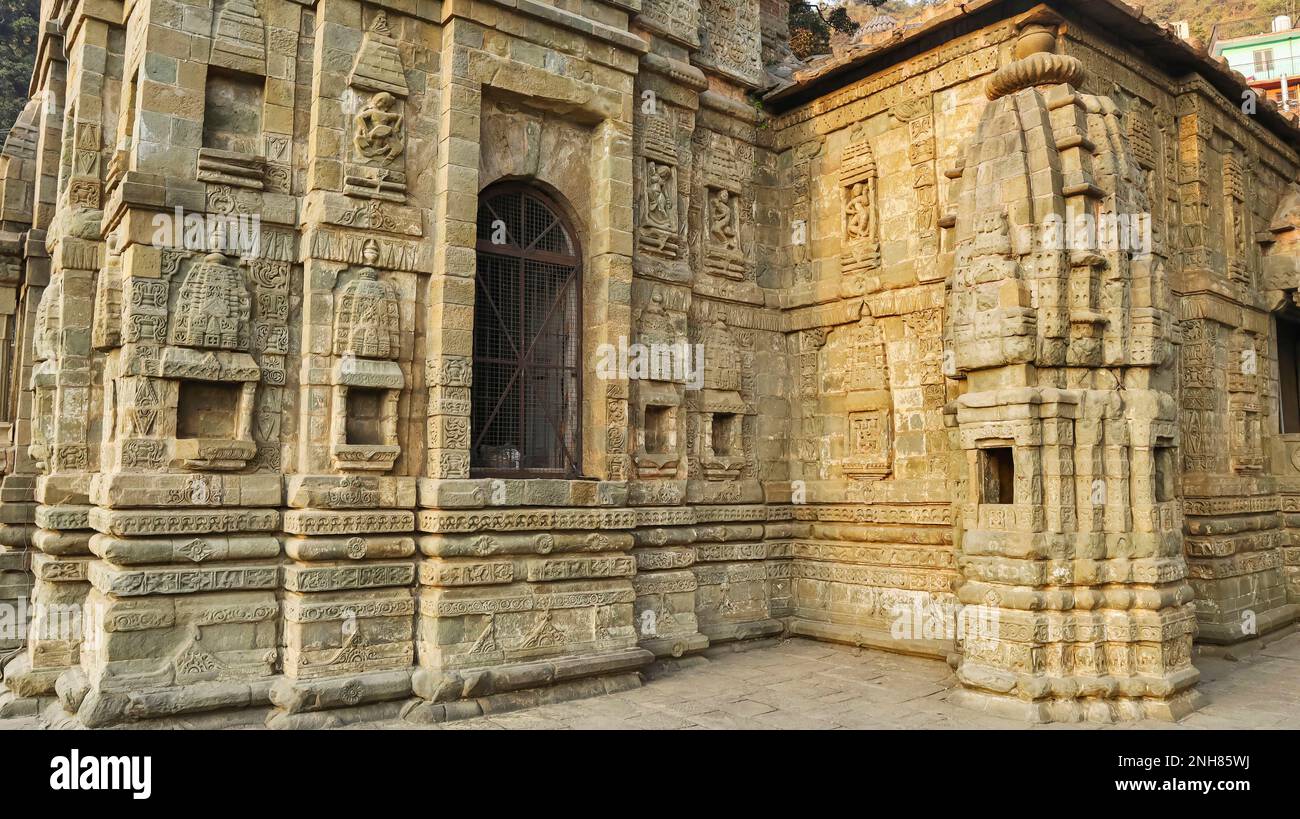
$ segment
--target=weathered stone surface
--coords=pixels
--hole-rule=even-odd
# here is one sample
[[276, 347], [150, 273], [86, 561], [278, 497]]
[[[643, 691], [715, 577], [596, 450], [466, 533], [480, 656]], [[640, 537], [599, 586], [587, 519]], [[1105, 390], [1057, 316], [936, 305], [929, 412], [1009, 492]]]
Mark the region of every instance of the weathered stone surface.
[[[23, 650], [6, 669], [4, 709], [97, 725], [237, 710], [284, 728], [395, 718], [430, 722], [626, 688], [651, 660], [786, 633], [952, 659], [971, 705], [1036, 721], [1176, 718], [1198, 704], [1192, 644], [1253, 645], [1300, 615], [1300, 390], [1294, 353], [1300, 270], [1300, 133], [1269, 108], [1243, 115], [1236, 80], [1142, 22], [1099, 27], [1101, 0], [985, 14], [983, 28], [941, 11], [886, 61], [870, 50], [799, 68], [788, 63], [783, 4], [762, 0], [448, 4], [436, 19], [409, 4], [222, 0], [205, 14], [141, 5], [126, 19], [72, 7], [47, 29], [34, 95], [0, 151], [0, 556], [0, 651]], [[1076, 219], [1111, 220], [1119, 230], [1079, 234]]]

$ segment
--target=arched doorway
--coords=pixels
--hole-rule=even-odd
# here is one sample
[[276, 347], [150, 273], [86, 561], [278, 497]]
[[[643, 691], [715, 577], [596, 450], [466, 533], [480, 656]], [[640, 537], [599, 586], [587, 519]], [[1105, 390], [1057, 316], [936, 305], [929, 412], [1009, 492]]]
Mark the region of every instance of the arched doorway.
[[558, 202], [534, 186], [509, 182], [486, 189], [479, 199], [471, 425], [471, 472], [476, 476], [577, 478], [581, 473], [581, 256], [575, 235]]

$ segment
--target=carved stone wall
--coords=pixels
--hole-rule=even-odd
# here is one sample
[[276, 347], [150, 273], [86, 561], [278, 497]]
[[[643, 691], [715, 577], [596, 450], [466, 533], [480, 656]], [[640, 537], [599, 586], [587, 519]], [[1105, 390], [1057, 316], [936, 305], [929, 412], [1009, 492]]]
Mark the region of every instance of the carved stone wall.
[[[646, 664], [733, 641], [792, 634], [954, 660], [969, 703], [1037, 720], [1175, 718], [1196, 704], [1190, 646], [1264, 641], [1294, 621], [1300, 601], [1300, 430], [1277, 436], [1285, 378], [1278, 328], [1297, 315], [1297, 138], [1282, 124], [1247, 120], [1221, 89], [1194, 72], [1176, 83], [1119, 36], [1045, 10], [945, 36], [940, 47], [864, 71], [794, 65], [781, 2], [669, 0], [404, 5], [354, 0], [215, 0], [179, 16], [150, 3], [47, 4], [36, 92], [0, 152], [0, 358], [9, 355], [0, 410], [0, 606], [29, 602], [33, 628], [8, 642], [1, 711], [90, 726], [218, 712], [219, 719], [299, 728], [392, 717], [428, 722], [637, 685]], [[473, 401], [487, 296], [478, 262], [496, 228], [479, 207], [499, 185], [526, 186], [555, 204], [581, 278], [569, 334], [581, 357], [571, 396], [575, 475], [504, 478], [473, 466]], [[1062, 245], [1070, 218], [1145, 216], [1142, 248]]]
[[[958, 653], [969, 702], [1034, 719], [1127, 719], [1147, 714], [1174, 718], [1195, 705], [1190, 643], [1266, 642], [1295, 620], [1286, 513], [1290, 444], [1278, 430], [1279, 366], [1271, 311], [1289, 316], [1293, 214], [1279, 200], [1298, 169], [1293, 140], [1276, 136], [1199, 78], [1171, 85], [1109, 33], [1076, 19], [1058, 40], [1059, 16], [1050, 13], [1005, 20], [797, 105], [775, 119], [783, 173], [791, 378], [791, 493], [808, 504], [795, 507], [793, 632], [934, 655]], [[1080, 214], [1099, 224], [1133, 216], [1133, 246], [1067, 244]]]

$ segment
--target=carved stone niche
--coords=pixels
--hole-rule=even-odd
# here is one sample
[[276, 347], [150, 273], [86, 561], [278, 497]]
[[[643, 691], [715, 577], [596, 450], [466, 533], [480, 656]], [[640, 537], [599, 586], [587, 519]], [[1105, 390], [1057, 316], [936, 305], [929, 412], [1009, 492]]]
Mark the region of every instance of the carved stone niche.
[[638, 391], [639, 419], [635, 419], [636, 445], [634, 460], [638, 477], [644, 479], [666, 478], [673, 479], [677, 477], [681, 456], [678, 426], [681, 415], [680, 387], [668, 384], [641, 382]]
[[34, 408], [31, 442], [28, 447], [28, 454], [40, 469], [50, 468], [56, 421], [55, 402], [59, 366], [58, 344], [61, 333], [60, 304], [62, 299], [63, 275], [55, 275], [44, 290], [37, 308], [33, 336], [34, 365], [30, 377], [30, 386], [33, 391]]
[[677, 259], [681, 249], [681, 215], [679, 181], [679, 154], [673, 118], [670, 114], [658, 114], [645, 117], [641, 164], [641, 182], [638, 200], [638, 246], [645, 253], [671, 260]]
[[701, 468], [706, 479], [712, 481], [734, 480], [740, 477], [746, 462], [743, 435], [743, 418], [748, 412], [744, 405], [732, 405], [722, 402], [711, 403], [707, 400], [702, 426], [703, 440]]
[[705, 373], [699, 403], [701, 413], [699, 433], [700, 437], [699, 463], [705, 479], [712, 481], [731, 480], [739, 478], [747, 462], [743, 430], [745, 416], [755, 414], [741, 394], [742, 367], [739, 349], [728, 326], [725, 312], [720, 310], [715, 313], [713, 324], [705, 334]]
[[880, 239], [877, 182], [877, 167], [872, 149], [866, 136], [855, 132], [850, 143], [843, 151], [840, 178], [843, 199], [844, 247], [841, 260], [844, 275], [853, 276], [880, 266]]
[[331, 429], [331, 456], [333, 468], [340, 470], [390, 471], [400, 453], [397, 431], [398, 402], [404, 382], [400, 367], [396, 363], [346, 357], [336, 363], [333, 373], [333, 411]]
[[223, 378], [211, 380], [198, 377], [177, 380], [176, 427], [172, 466], [189, 469], [225, 471], [243, 469], [257, 452], [251, 433], [251, 420], [256, 391], [257, 380], [253, 379], [240, 384], [231, 384]]
[[386, 12], [378, 11], [364, 36], [350, 75], [346, 103], [352, 117], [347, 161], [344, 174], [344, 192], [350, 196], [405, 202], [407, 179], [405, 169], [405, 106], [409, 93], [400, 51], [389, 27]]
[[976, 442], [976, 465], [978, 472], [978, 495], [976, 499], [979, 505], [998, 505], [1005, 506], [1017, 503], [1015, 447], [1013, 440], [987, 439]]
[[745, 261], [740, 244], [740, 223], [739, 206], [742, 198], [739, 192], [722, 185], [708, 185], [706, 189], [706, 242], [705, 267], [711, 274], [737, 280], [743, 280], [745, 271]]
[[729, 138], [716, 133], [705, 139], [707, 147], [704, 163], [703, 208], [701, 229], [703, 266], [709, 274], [736, 280], [745, 280], [748, 260], [742, 243], [743, 193], [743, 173], [737, 145]]
[[1242, 362], [1242, 366], [1229, 368], [1227, 375], [1229, 398], [1228, 405], [1229, 413], [1231, 460], [1234, 471], [1240, 474], [1262, 472], [1265, 466], [1264, 446], [1262, 433], [1264, 412], [1260, 379], [1258, 375], [1259, 345], [1253, 335], [1239, 331], [1233, 338], [1234, 351], [1233, 360]]
[[224, 255], [214, 252], [193, 263], [178, 284], [173, 285], [167, 343], [158, 354], [157, 376], [174, 382], [175, 432], [172, 467], [207, 470], [236, 470], [244, 468], [257, 452], [252, 433], [252, 418], [261, 370], [248, 352], [251, 302], [241, 271], [228, 263]]
[[892, 421], [890, 409], [884, 408], [849, 413], [848, 454], [843, 465], [843, 472], [846, 477], [857, 479], [879, 480], [889, 475], [891, 470], [892, 440]]
[[1249, 287], [1253, 284], [1249, 264], [1249, 238], [1252, 233], [1246, 194], [1246, 176], [1242, 161], [1232, 148], [1223, 158], [1223, 182], [1226, 236], [1225, 247], [1229, 276], [1235, 282]]
[[392, 468], [400, 452], [398, 437], [398, 404], [404, 384], [404, 373], [395, 359], [399, 354], [400, 307], [397, 292], [391, 284], [380, 280], [374, 268], [364, 266], [351, 279], [339, 284], [335, 300], [334, 353], [338, 357], [332, 372], [333, 404], [330, 451], [333, 467], [340, 470], [388, 471]]
[[211, 65], [206, 80], [202, 146], [199, 152], [197, 177], [200, 181], [261, 190], [265, 187], [266, 165], [262, 147], [263, 139], [262, 116], [265, 80], [263, 76], [222, 69]]

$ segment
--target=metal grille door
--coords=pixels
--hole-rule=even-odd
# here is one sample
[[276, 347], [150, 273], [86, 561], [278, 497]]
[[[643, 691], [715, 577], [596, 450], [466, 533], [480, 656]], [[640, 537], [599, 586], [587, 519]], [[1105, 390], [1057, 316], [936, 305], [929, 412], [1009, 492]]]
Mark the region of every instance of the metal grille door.
[[484, 193], [478, 215], [477, 261], [472, 394], [471, 468], [475, 475], [571, 477], [579, 476], [581, 375], [579, 369], [581, 327], [580, 261], [573, 235], [557, 207], [540, 192], [524, 186], [498, 186]]

